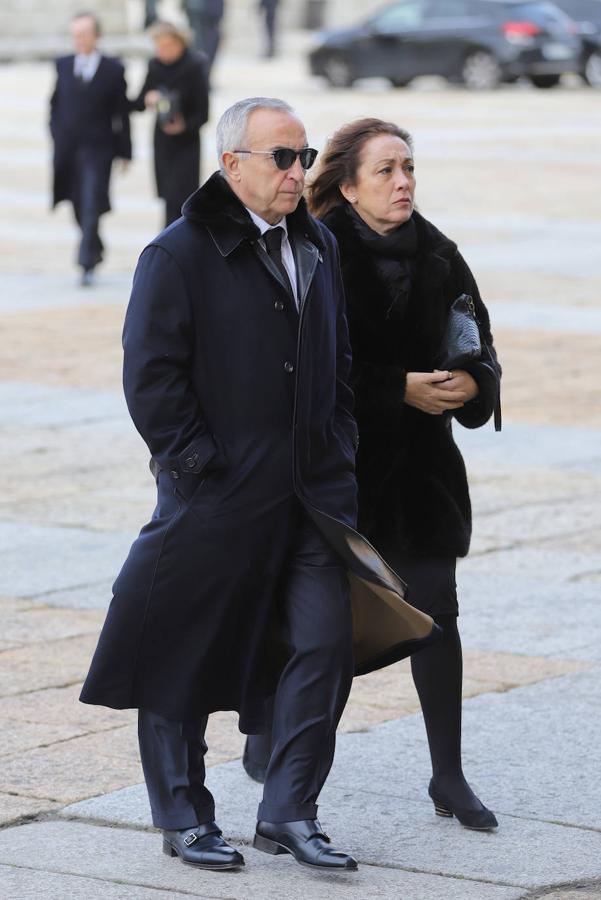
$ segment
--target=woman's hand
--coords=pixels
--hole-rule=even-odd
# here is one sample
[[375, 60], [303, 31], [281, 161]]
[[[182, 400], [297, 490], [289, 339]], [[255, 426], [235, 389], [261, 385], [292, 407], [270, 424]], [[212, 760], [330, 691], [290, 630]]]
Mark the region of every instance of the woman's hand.
[[[459, 409], [467, 402], [466, 393], [466, 383], [456, 378], [460, 374], [465, 375], [469, 379], [474, 380], [465, 372], [434, 371], [425, 373], [415, 372], [407, 373], [404, 402], [430, 415], [439, 415], [448, 410]], [[458, 390], [454, 389], [456, 384], [459, 384]]]
[[169, 135], [175, 135], [183, 133], [185, 130], [185, 122], [182, 116], [178, 114], [173, 120], [162, 125], [161, 127], [164, 132]]
[[144, 96], [144, 103], [147, 108], [155, 108], [157, 105], [161, 96], [159, 91], [155, 90], [149, 90]]
[[464, 398], [463, 402], [466, 403], [476, 398], [479, 392], [478, 384], [466, 370], [454, 370], [449, 374], [451, 377], [440, 385], [441, 390], [457, 392], [462, 393]]

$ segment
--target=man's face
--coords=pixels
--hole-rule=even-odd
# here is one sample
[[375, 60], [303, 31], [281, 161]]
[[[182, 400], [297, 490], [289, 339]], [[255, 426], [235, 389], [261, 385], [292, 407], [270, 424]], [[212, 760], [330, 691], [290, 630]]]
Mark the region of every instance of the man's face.
[[89, 54], [95, 49], [97, 41], [97, 36], [95, 22], [91, 17], [85, 16], [81, 16], [71, 21], [70, 26], [70, 32], [75, 54]]
[[[235, 154], [226, 152], [223, 160], [230, 185], [244, 205], [273, 226], [295, 210], [302, 195], [305, 182], [305, 172], [298, 157], [290, 168], [284, 171], [280, 170], [272, 157], [266, 154]], [[232, 148], [238, 150], [271, 151], [281, 148], [300, 150], [308, 146], [304, 125], [294, 116], [284, 111], [271, 109], [255, 109], [248, 118], [244, 147]]]

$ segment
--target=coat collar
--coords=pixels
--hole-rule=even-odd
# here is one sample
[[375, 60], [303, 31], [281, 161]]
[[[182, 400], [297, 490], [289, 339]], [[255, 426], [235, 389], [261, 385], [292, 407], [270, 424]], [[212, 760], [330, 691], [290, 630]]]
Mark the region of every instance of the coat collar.
[[[258, 227], [253, 223], [244, 206], [229, 186], [226, 179], [220, 172], [216, 172], [193, 194], [186, 201], [182, 210], [183, 216], [188, 220], [201, 223], [206, 227], [222, 256], [227, 257], [244, 241], [255, 241], [261, 236]], [[324, 245], [316, 223], [308, 213], [305, 201], [301, 198], [297, 209], [287, 217], [287, 224], [291, 234], [301, 247], [309, 242], [320, 251], [324, 251]]]

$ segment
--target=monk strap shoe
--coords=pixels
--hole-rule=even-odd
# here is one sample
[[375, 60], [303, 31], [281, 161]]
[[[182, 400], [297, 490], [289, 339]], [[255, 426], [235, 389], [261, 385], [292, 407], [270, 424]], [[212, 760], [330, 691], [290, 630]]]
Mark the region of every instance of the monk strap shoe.
[[355, 871], [359, 868], [357, 862], [352, 856], [332, 848], [330, 838], [324, 833], [318, 820], [304, 820], [277, 824], [258, 821], [253, 845], [257, 849], [274, 855], [278, 854], [291, 853], [299, 864], [316, 868], [324, 868], [342, 871]]
[[178, 856], [184, 863], [206, 869], [222, 870], [238, 868], [245, 864], [242, 854], [230, 845], [223, 839], [221, 831], [215, 822], [198, 825], [195, 828], [171, 831], [163, 830], [163, 852], [171, 857]]

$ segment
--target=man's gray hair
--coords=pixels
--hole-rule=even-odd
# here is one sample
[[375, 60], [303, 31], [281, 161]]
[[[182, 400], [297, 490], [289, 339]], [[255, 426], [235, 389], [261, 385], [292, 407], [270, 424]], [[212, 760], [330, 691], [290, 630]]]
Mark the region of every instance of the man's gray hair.
[[270, 109], [282, 111], [295, 116], [293, 108], [287, 103], [281, 99], [262, 97], [254, 97], [240, 100], [225, 111], [218, 122], [216, 132], [216, 146], [220, 169], [224, 171], [222, 160], [222, 154], [226, 151], [232, 151], [245, 148], [246, 132], [249, 115], [256, 109]]

